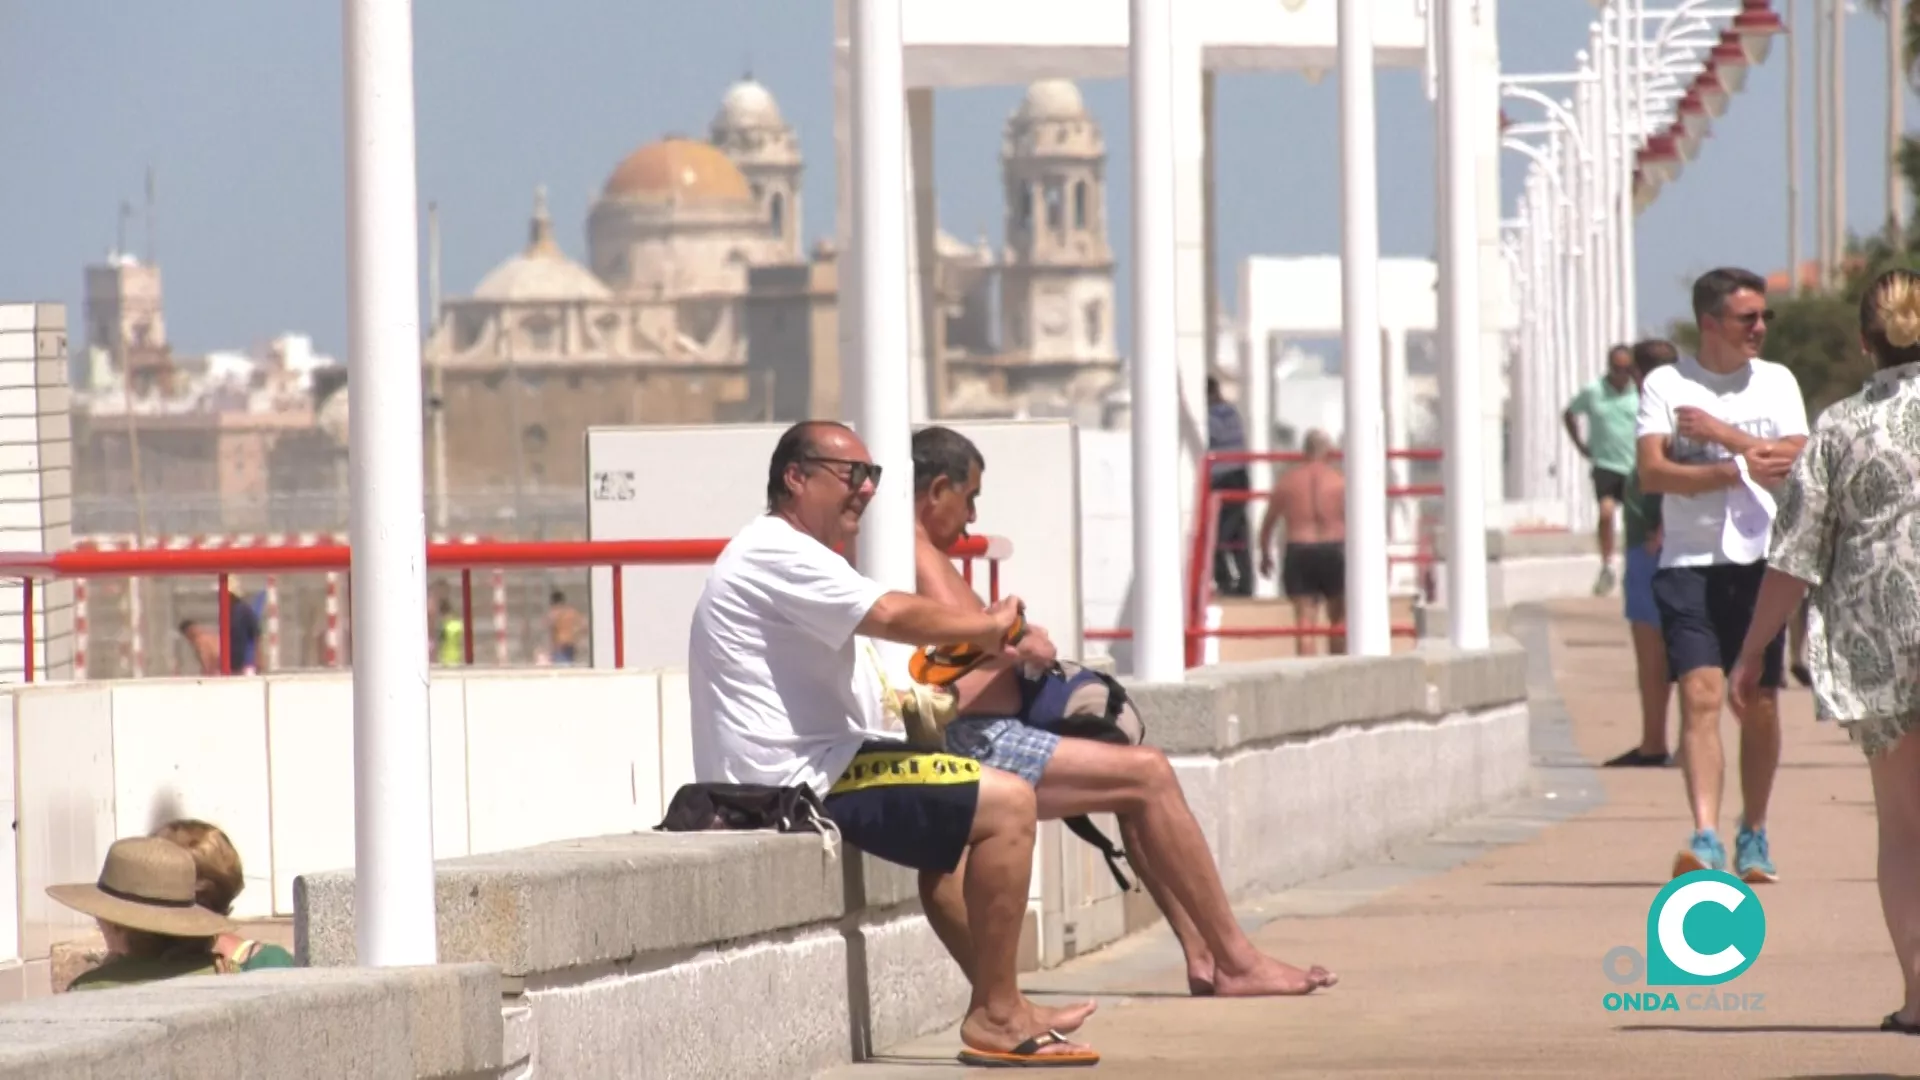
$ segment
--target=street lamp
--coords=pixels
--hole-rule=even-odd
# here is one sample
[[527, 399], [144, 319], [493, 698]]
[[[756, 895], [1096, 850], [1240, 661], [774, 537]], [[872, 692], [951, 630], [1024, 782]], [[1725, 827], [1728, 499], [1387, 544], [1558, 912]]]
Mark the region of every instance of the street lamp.
[[1718, 118], [1725, 114], [1730, 102], [1730, 93], [1717, 74], [1713, 63], [1709, 61], [1708, 65], [1698, 75], [1693, 86], [1694, 92], [1710, 117]]
[[1737, 37], [1747, 59], [1751, 65], [1763, 64], [1769, 55], [1774, 37], [1787, 31], [1778, 15], [1771, 9], [1770, 0], [1743, 0], [1741, 12], [1733, 19], [1731, 33]]
[[1724, 33], [1709, 55], [1713, 68], [1730, 91], [1739, 92], [1744, 89], [1747, 72], [1750, 64], [1746, 50], [1742, 46], [1740, 36], [1730, 30]]

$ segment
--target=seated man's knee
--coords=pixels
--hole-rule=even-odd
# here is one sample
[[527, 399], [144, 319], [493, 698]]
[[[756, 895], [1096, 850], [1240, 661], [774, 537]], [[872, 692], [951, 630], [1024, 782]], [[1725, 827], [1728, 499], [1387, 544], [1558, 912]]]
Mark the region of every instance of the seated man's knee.
[[974, 835], [975, 840], [1023, 829], [1032, 833], [1037, 827], [1037, 799], [1033, 788], [1018, 776], [990, 767], [981, 767]]
[[1139, 746], [1128, 748], [1128, 771], [1144, 783], [1151, 794], [1159, 795], [1178, 791], [1178, 780], [1170, 761], [1162, 750], [1156, 747]]

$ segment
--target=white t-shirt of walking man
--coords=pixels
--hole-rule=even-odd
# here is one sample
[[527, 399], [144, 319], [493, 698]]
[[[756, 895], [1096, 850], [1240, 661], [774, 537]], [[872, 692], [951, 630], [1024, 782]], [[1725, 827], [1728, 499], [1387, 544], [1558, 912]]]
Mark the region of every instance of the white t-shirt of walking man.
[[[1736, 457], [1720, 444], [1689, 439], [1675, 434], [1677, 409], [1692, 406], [1757, 439], [1774, 440], [1809, 434], [1803, 396], [1794, 375], [1780, 364], [1756, 358], [1737, 371], [1725, 374], [1710, 372], [1689, 356], [1647, 374], [1640, 391], [1637, 437], [1655, 435], [1669, 437], [1668, 457], [1677, 464], [1711, 464]], [[1763, 556], [1774, 507], [1769, 493], [1748, 481], [1734, 486], [1691, 495], [1666, 494], [1661, 502], [1664, 531], [1660, 567], [1753, 563]], [[1750, 535], [1760, 538], [1757, 546], [1744, 540]]]

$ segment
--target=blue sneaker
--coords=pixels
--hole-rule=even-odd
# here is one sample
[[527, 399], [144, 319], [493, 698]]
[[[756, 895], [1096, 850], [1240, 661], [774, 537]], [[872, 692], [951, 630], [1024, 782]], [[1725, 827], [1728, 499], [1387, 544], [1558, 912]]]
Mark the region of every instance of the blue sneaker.
[[1770, 856], [1768, 839], [1764, 827], [1758, 831], [1750, 830], [1743, 822], [1737, 837], [1736, 848], [1736, 873], [1745, 881], [1751, 884], [1778, 882], [1778, 875]]
[[1692, 836], [1687, 849], [1682, 851], [1675, 859], [1672, 876], [1676, 878], [1685, 874], [1705, 869], [1724, 870], [1727, 864], [1724, 846], [1714, 831], [1709, 829], [1696, 831]]

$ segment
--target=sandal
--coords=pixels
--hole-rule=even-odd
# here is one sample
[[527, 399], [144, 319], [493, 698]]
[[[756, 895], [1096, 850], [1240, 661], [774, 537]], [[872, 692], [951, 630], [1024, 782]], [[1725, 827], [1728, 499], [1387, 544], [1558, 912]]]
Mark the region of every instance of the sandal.
[[1894, 1032], [1907, 1035], [1920, 1035], [1920, 1025], [1903, 1021], [1898, 1018], [1898, 1010], [1885, 1016], [1879, 1030], [1886, 1032]]
[[968, 1048], [961, 1051], [957, 1057], [962, 1064], [975, 1067], [1002, 1068], [1036, 1068], [1081, 1067], [1095, 1065], [1100, 1061], [1100, 1055], [1091, 1051], [1055, 1054], [1040, 1054], [1040, 1050], [1047, 1046], [1068, 1043], [1068, 1039], [1057, 1031], [1050, 1030], [1021, 1042], [1010, 1052], [985, 1051]]

